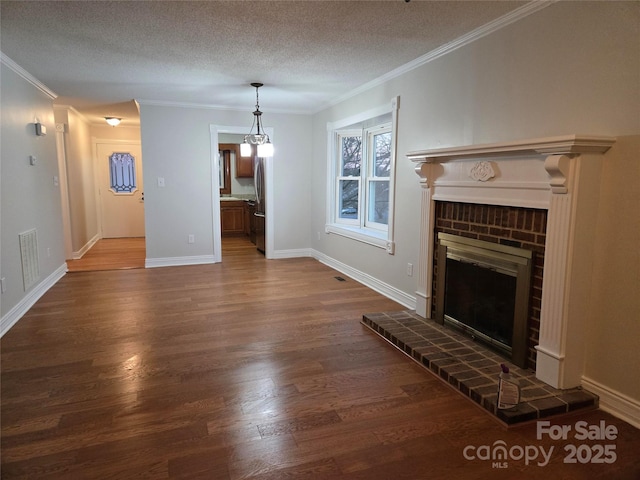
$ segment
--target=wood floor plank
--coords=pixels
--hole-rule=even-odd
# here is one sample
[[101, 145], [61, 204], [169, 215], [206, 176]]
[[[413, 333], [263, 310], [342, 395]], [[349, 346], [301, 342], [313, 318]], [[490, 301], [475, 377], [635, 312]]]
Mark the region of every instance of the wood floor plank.
[[[563, 442], [536, 438], [535, 423], [507, 429], [469, 400], [359, 324], [362, 314], [406, 309], [351, 279], [341, 282], [334, 277], [343, 275], [311, 258], [266, 260], [246, 238], [224, 238], [222, 264], [146, 269], [79, 271], [66, 275], [44, 295], [0, 341], [1, 421], [1, 474], [3, 479], [273, 479], [293, 478], [326, 479], [480, 479], [597, 478], [640, 478], [640, 431], [600, 410], [551, 420], [556, 425], [605, 422], [619, 429], [614, 464], [580, 465], [563, 463]], [[463, 458], [464, 446], [491, 444], [500, 440], [509, 445], [538, 445], [557, 448], [551, 463], [544, 468], [511, 460], [507, 469], [492, 468], [491, 462]], [[111, 241], [100, 248], [123, 258], [124, 242]], [[106, 265], [110, 260], [94, 258], [95, 265]]]
[[85, 253], [81, 259], [67, 260], [68, 272], [92, 271], [143, 268], [145, 267], [146, 246], [144, 237], [135, 237], [133, 238], [101, 239], [97, 241], [87, 253]]

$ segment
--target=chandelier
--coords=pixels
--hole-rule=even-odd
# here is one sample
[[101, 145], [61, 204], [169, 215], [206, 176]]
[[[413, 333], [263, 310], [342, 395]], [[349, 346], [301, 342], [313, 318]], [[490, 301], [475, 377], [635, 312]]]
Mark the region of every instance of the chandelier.
[[[273, 155], [273, 145], [270, 141], [269, 136], [264, 131], [261, 118], [262, 113], [259, 108], [258, 89], [264, 85], [261, 83], [251, 83], [251, 86], [256, 87], [256, 110], [253, 112], [254, 120], [249, 134], [244, 136], [244, 142], [241, 144], [240, 149], [241, 156], [246, 157], [251, 156], [251, 145], [257, 145], [257, 157], [269, 157]], [[257, 126], [257, 133], [253, 135], [253, 130], [254, 126]]]

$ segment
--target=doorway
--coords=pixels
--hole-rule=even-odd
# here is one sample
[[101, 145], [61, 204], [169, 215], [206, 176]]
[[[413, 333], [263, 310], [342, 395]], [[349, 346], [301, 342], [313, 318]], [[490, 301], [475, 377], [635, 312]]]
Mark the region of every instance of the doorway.
[[68, 272], [145, 268], [146, 253], [144, 215], [144, 196], [141, 145], [137, 141], [95, 140], [94, 149], [94, 174], [97, 208], [99, 240], [79, 259], [67, 260]]
[[[265, 217], [265, 247], [264, 258], [273, 258], [274, 254], [273, 243], [273, 217], [272, 213], [273, 197], [273, 174], [271, 165], [273, 158], [265, 158], [264, 169], [266, 206]], [[226, 135], [243, 135], [247, 133], [247, 126], [232, 126], [210, 125], [210, 135], [212, 172], [220, 172], [219, 143], [230, 143], [230, 138]], [[223, 248], [221, 227], [219, 219], [214, 218], [213, 225], [213, 245], [214, 249], [213, 256], [216, 263], [222, 261]], [[215, 174], [212, 183], [212, 197], [213, 203], [212, 208], [213, 212], [220, 212], [220, 176]], [[267, 126], [264, 131], [273, 139], [274, 137], [273, 128]]]
[[144, 215], [144, 196], [141, 147], [139, 143], [96, 143], [96, 152], [98, 189], [100, 213], [101, 237], [105, 239], [112, 238], [133, 238], [145, 236]]

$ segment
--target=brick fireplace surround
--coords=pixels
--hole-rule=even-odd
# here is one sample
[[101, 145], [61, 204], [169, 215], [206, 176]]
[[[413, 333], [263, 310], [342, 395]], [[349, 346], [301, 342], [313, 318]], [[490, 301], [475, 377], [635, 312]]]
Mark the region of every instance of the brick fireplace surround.
[[[500, 206], [438, 201], [434, 210], [434, 236], [441, 232], [534, 251], [533, 273], [529, 297], [528, 330], [528, 366], [535, 370], [536, 366], [536, 351], [534, 347], [538, 345], [540, 321], [540, 309], [542, 298], [542, 290], [547, 213], [545, 209], [537, 209], [507, 206]], [[437, 249], [434, 249], [433, 272], [437, 275], [438, 262]], [[436, 282], [433, 282], [432, 298], [436, 298]], [[431, 318], [435, 318], [435, 305], [432, 305]]]
[[[497, 242], [519, 241], [537, 253], [529, 308], [530, 340], [529, 366], [536, 371], [529, 380], [561, 393], [581, 386], [584, 357], [583, 320], [586, 315], [584, 298], [590, 294], [589, 271], [593, 256], [595, 219], [593, 212], [597, 210], [603, 155], [615, 142], [615, 138], [583, 135], [566, 136], [410, 152], [407, 156], [413, 162], [422, 187], [420, 222], [420, 255], [417, 272], [416, 312], [390, 319], [383, 314], [372, 314], [374, 318], [388, 323], [385, 328], [365, 317], [364, 323], [416, 359], [429, 366], [430, 360], [385, 329], [389, 327], [416, 339], [416, 320], [427, 327], [417, 329], [423, 332], [438, 324], [433, 321], [435, 236], [438, 230], [466, 235]], [[511, 228], [519, 222], [528, 222], [534, 231]], [[439, 375], [453, 384], [458, 381], [443, 369]], [[435, 337], [450, 336], [448, 332], [438, 331]]]

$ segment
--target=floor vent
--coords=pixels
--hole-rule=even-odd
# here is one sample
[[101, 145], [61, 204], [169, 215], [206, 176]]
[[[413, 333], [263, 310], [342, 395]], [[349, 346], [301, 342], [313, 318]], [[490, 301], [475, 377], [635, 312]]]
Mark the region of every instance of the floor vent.
[[38, 255], [37, 236], [36, 229], [33, 229], [19, 234], [19, 240], [21, 256], [24, 288], [26, 291], [36, 283], [39, 278], [39, 266]]
[[347, 281], [342, 277], [339, 276], [335, 276], [337, 277], [333, 277], [337, 280], [341, 282]]

